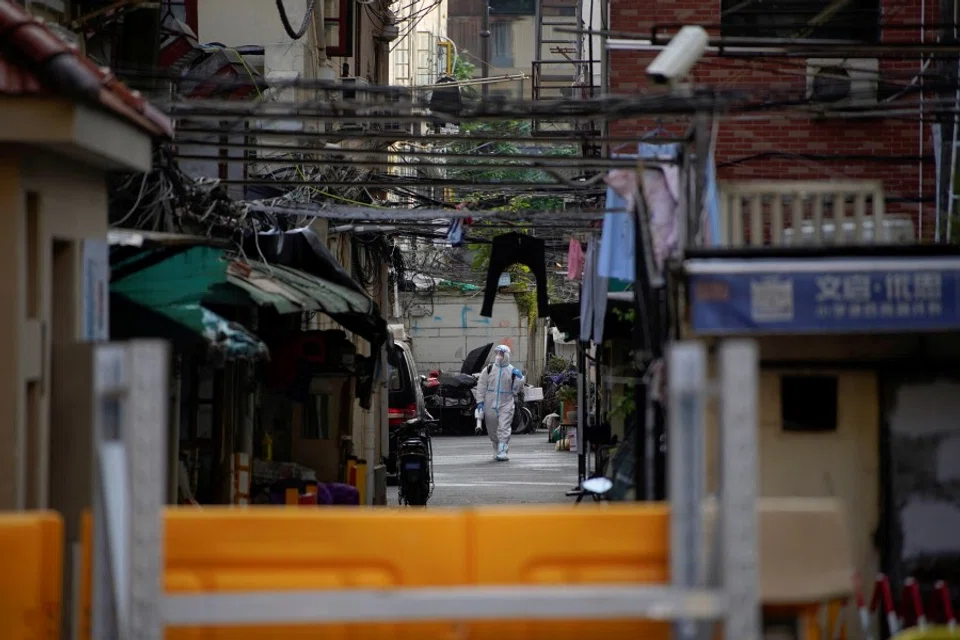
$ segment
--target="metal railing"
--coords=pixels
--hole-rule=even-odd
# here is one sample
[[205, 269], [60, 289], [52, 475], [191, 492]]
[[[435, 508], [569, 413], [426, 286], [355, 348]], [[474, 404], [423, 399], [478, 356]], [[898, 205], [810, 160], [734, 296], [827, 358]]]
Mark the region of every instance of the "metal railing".
[[886, 215], [883, 186], [880, 181], [747, 181], [720, 183], [720, 246], [730, 248], [771, 246], [816, 246], [882, 244], [909, 244], [915, 241], [913, 221]]

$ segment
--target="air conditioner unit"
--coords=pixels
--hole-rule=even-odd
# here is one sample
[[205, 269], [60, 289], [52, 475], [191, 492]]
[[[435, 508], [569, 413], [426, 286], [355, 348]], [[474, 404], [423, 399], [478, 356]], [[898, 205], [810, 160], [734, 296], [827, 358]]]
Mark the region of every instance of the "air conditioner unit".
[[878, 98], [879, 64], [877, 59], [867, 58], [818, 58], [807, 60], [807, 86], [806, 97], [816, 103], [839, 106], [859, 106], [876, 104]]

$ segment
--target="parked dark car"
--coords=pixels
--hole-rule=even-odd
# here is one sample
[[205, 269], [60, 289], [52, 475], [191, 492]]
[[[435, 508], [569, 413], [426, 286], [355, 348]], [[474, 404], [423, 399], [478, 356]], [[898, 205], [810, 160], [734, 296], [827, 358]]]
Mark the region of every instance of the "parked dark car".
[[384, 461], [387, 468], [388, 475], [395, 476], [397, 471], [396, 462], [396, 439], [398, 430], [410, 420], [420, 419], [429, 427], [433, 426], [435, 420], [425, 407], [423, 394], [415, 362], [410, 347], [402, 341], [396, 341], [393, 346], [389, 355], [388, 404], [389, 452]]
[[475, 425], [474, 411], [477, 403], [474, 391], [477, 385], [476, 374], [480, 373], [494, 344], [489, 343], [470, 352], [464, 360], [460, 372], [455, 374], [440, 372], [436, 380], [425, 381], [423, 387], [424, 397], [427, 409], [438, 418], [438, 427], [445, 434], [473, 434]]

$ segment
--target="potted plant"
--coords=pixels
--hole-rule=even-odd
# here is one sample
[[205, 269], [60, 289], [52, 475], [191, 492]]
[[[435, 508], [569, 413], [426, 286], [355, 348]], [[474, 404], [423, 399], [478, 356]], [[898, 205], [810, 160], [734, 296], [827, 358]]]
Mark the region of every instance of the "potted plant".
[[[563, 385], [557, 392], [557, 399], [561, 404], [561, 417], [562, 421], [568, 424], [576, 420], [577, 398], [577, 389], [571, 385]], [[572, 420], [570, 415], [572, 413]]]

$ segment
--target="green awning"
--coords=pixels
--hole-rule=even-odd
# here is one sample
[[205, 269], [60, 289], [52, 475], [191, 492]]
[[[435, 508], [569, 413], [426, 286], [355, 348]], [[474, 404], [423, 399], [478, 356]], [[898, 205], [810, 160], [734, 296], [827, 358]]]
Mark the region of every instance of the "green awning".
[[283, 266], [258, 262], [245, 262], [234, 261], [227, 271], [227, 282], [245, 291], [259, 305], [272, 307], [280, 314], [316, 311], [321, 311], [333, 317], [351, 314], [369, 315], [378, 313], [371, 298], [350, 288]]
[[166, 251], [149, 249], [137, 251], [133, 256], [112, 265], [111, 291], [133, 298], [140, 304], [151, 307], [164, 307], [173, 305], [197, 303], [205, 297], [215, 285], [225, 283], [227, 263], [222, 249], [204, 246], [196, 246], [181, 250]]
[[124, 315], [117, 319], [124, 325], [116, 331], [126, 337], [146, 337], [177, 338], [180, 332], [171, 330], [169, 336], [161, 323], [141, 321], [141, 316], [148, 313], [158, 314], [200, 338], [227, 358], [258, 358], [267, 356], [267, 348], [257, 337], [238, 324], [227, 320], [201, 305], [217, 287], [227, 283], [227, 264], [223, 250], [205, 246], [174, 249], [151, 249], [119, 252], [112, 266], [111, 296], [123, 300]]

